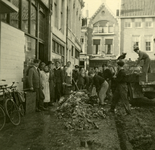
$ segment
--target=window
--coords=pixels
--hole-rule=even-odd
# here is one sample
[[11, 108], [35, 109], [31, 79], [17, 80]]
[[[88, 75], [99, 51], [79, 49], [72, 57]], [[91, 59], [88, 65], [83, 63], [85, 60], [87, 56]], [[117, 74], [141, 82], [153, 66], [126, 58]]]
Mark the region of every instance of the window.
[[[14, 27], [19, 28], [19, 13], [11, 13], [10, 16], [10, 25], [12, 25]], [[19, 7], [19, 0], [12, 0], [12, 2], [18, 9]]]
[[55, 43], [53, 39], [52, 44], [52, 51], [55, 52]]
[[146, 51], [151, 51], [151, 42], [146, 42]]
[[125, 22], [125, 28], [131, 28], [131, 23], [129, 22]]
[[34, 59], [35, 58], [36, 50], [36, 40], [27, 36], [26, 37], [26, 50], [25, 55], [26, 61], [29, 61], [26, 59], [31, 59], [30, 58]]
[[79, 57], [79, 52], [76, 48], [75, 53], [75, 58], [78, 59]]
[[23, 2], [22, 0], [22, 12], [23, 10], [22, 17], [22, 30], [26, 32], [27, 34], [28, 32], [29, 28], [28, 30], [29, 24], [29, 18], [28, 20], [29, 16], [29, 10], [28, 12], [29, 8], [29, 1], [28, 0], [24, 0]]
[[44, 30], [45, 24], [45, 16], [40, 10], [39, 15], [39, 37], [40, 39], [44, 39], [45, 29]]
[[150, 51], [152, 51], [152, 36], [150, 35], [151, 36], [147, 35], [149, 36], [145, 36], [145, 50], [149, 52]]
[[140, 35], [133, 35], [132, 37], [133, 47], [140, 47]]
[[37, 15], [37, 10], [35, 6], [33, 5], [31, 5], [31, 26], [30, 33], [34, 36], [36, 36], [36, 33], [37, 29], [36, 31], [37, 24], [36, 26], [37, 22], [37, 17], [36, 19]]
[[114, 26], [113, 25], [109, 25], [109, 33], [114, 33]]
[[105, 44], [106, 54], [112, 54], [113, 43], [113, 39], [105, 39]]
[[141, 22], [135, 22], [135, 27], [137, 28], [141, 28]]
[[98, 33], [98, 27], [96, 25], [94, 28], [93, 26], [93, 31], [94, 33]]
[[146, 27], [146, 28], [150, 28], [153, 27], [153, 23], [150, 21], [151, 22], [147, 22], [145, 23]]
[[73, 57], [74, 55], [74, 46], [72, 46], [71, 56]]
[[61, 31], [63, 34], [64, 30], [64, 14], [63, 16], [64, 8], [64, 0], [62, 0], [61, 9]]
[[57, 44], [57, 53], [60, 54], [60, 46], [61, 45]]
[[93, 40], [94, 50], [94, 54], [99, 54], [99, 51], [100, 39], [95, 39]]
[[55, 22], [55, 27], [58, 28], [58, 17], [57, 12], [58, 14], [57, 5], [58, 4], [54, 3], [54, 10]]

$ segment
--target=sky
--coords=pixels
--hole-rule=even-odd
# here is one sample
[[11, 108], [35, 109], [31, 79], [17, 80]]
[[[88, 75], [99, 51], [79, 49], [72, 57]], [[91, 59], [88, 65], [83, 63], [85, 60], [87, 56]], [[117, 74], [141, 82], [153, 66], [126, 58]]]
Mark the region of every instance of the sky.
[[114, 14], [116, 14], [116, 9], [119, 8], [119, 1], [121, 0], [84, 0], [85, 4], [85, 6], [82, 11], [84, 17], [86, 16], [86, 12], [87, 8], [89, 11], [89, 17], [91, 17], [93, 15], [103, 2], [106, 2], [106, 4], [108, 7], [113, 13]]

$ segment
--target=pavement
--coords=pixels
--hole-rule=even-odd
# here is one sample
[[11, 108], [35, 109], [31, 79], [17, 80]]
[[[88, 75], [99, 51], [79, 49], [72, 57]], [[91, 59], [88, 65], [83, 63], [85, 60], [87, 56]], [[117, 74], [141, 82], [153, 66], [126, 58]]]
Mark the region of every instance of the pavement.
[[[96, 130], [84, 131], [69, 131], [64, 128], [62, 120], [58, 119], [55, 114], [52, 108], [49, 111], [45, 112], [39, 112], [27, 115], [22, 118], [21, 123], [19, 126], [14, 126], [10, 123], [7, 123], [3, 130], [1, 131], [0, 132], [0, 150], [120, 150], [120, 145], [117, 133], [114, 117], [113, 115], [107, 116], [107, 118], [106, 119], [98, 120], [97, 123], [100, 129]], [[84, 142], [84, 144], [81, 143]]]

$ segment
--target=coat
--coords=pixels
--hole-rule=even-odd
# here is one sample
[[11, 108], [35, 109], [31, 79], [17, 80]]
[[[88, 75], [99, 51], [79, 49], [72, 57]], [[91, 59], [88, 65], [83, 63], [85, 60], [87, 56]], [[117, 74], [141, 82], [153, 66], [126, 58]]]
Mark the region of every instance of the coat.
[[28, 74], [28, 79], [29, 87], [32, 88], [33, 86], [34, 89], [39, 88], [42, 86], [41, 80], [40, 71], [38, 68], [37, 70], [34, 66], [30, 68]]
[[51, 101], [53, 101], [55, 97], [55, 81], [54, 70], [50, 70], [49, 73], [49, 81], [50, 93], [50, 97]]

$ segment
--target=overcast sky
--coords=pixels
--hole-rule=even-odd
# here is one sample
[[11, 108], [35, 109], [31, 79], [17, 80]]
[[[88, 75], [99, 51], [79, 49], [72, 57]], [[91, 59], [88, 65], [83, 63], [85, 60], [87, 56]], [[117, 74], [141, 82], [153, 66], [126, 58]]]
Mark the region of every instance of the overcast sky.
[[106, 1], [106, 4], [111, 11], [115, 14], [116, 14], [116, 10], [119, 6], [119, 2], [120, 0], [84, 0], [85, 4], [85, 8], [83, 8], [83, 16], [86, 16], [86, 11], [88, 8], [89, 12], [89, 17], [91, 17], [96, 11], [104, 1]]

